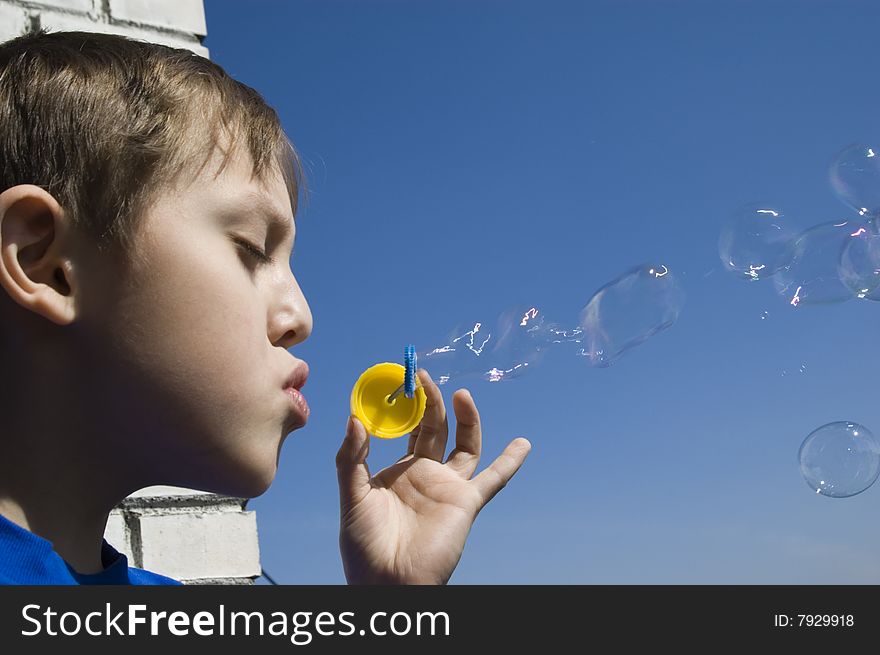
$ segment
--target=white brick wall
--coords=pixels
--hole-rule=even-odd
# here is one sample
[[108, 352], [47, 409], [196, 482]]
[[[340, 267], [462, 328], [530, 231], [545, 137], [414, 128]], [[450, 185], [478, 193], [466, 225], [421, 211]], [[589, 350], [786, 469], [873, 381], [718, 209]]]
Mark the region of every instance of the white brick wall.
[[29, 17], [27, 12], [23, 7], [4, 2], [0, 2], [0, 40], [5, 40], [8, 38], [23, 34], [30, 25]]
[[256, 577], [260, 575], [259, 553], [255, 512], [239, 511], [238, 507], [230, 506], [225, 510], [146, 515], [140, 516], [140, 527], [143, 550], [143, 565], [146, 569], [183, 580], [214, 578], [241, 578]]
[[[111, 513], [104, 533], [107, 541], [128, 557], [130, 565], [143, 568], [193, 584], [217, 583], [232, 584], [248, 584], [261, 574], [255, 512], [245, 511], [246, 499], [225, 497], [177, 487], [152, 487], [133, 494]], [[207, 58], [208, 50], [200, 44], [207, 31], [202, 0], [0, 0], [0, 42], [40, 27], [53, 31], [75, 30], [119, 34], [142, 40], [189, 49]]]
[[203, 36], [207, 34], [204, 8], [201, 0], [109, 0], [109, 14], [113, 19], [175, 31], [184, 31]]
[[191, 50], [208, 58], [208, 50], [200, 43], [207, 32], [203, 2], [199, 0], [0, 0], [0, 42], [18, 36], [30, 28], [41, 27], [53, 31], [65, 31], [76, 30], [125, 35], [133, 38]]
[[39, 9], [44, 7], [65, 9], [75, 11], [83, 12], [83, 13], [92, 11], [94, 7], [94, 0], [31, 0], [20, 4], [32, 5]]
[[255, 512], [245, 511], [246, 499], [228, 497], [172, 487], [153, 487], [132, 495], [112, 512], [105, 531], [105, 539], [118, 550], [126, 554], [131, 565], [175, 578], [189, 584], [221, 583], [230, 584], [251, 584], [261, 573]]

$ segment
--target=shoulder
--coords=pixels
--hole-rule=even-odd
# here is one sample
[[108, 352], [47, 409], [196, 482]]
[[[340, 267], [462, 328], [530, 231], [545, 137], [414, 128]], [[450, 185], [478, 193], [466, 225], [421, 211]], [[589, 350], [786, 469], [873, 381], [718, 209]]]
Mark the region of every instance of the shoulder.
[[146, 570], [133, 567], [129, 567], [128, 574], [130, 584], [135, 585], [182, 585], [181, 581]]

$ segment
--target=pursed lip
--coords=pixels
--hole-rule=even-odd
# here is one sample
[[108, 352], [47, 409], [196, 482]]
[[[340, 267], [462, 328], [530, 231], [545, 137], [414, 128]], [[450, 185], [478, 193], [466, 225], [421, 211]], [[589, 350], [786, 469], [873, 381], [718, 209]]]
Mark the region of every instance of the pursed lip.
[[300, 391], [292, 387], [288, 387], [284, 390], [289, 399], [289, 408], [290, 412], [287, 423], [289, 430], [294, 430], [305, 426], [308, 420], [310, 413], [310, 408], [305, 398]]
[[306, 362], [300, 361], [288, 375], [283, 385], [283, 390], [289, 399], [289, 414], [286, 426], [289, 432], [302, 427], [307, 423], [310, 413], [310, 408], [305, 398], [301, 392], [301, 388], [305, 385], [309, 374], [309, 368]]
[[299, 390], [305, 385], [309, 375], [309, 365], [304, 361], [300, 361], [288, 375], [282, 386], [283, 389], [292, 388]]

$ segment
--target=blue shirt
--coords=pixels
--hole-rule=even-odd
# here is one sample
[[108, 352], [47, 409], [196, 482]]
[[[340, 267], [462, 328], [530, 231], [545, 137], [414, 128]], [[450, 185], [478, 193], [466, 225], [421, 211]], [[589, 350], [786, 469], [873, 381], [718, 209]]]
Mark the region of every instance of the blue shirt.
[[148, 571], [129, 566], [126, 556], [115, 550], [106, 540], [102, 540], [102, 563], [105, 570], [94, 574], [79, 574], [54, 550], [52, 543], [34, 534], [0, 515], [0, 585], [87, 585], [98, 584], [121, 585], [181, 585], [180, 581]]

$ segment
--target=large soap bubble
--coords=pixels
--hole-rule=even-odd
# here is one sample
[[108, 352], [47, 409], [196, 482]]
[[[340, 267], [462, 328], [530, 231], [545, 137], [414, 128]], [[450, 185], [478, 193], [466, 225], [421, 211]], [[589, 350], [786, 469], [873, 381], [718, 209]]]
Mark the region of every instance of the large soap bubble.
[[659, 332], [668, 328], [675, 323], [684, 304], [684, 292], [669, 268], [662, 264], [644, 264], [633, 268], [601, 288], [594, 294], [580, 313], [579, 326], [583, 331], [582, 340], [583, 346], [578, 352], [591, 366], [608, 367], [627, 351], [637, 346]]
[[718, 247], [721, 260], [727, 270], [745, 279], [756, 280], [771, 277], [788, 264], [791, 254], [789, 247], [790, 243], [797, 233], [781, 210], [766, 203], [757, 203], [743, 206], [723, 225], [719, 239]]
[[869, 226], [860, 226], [850, 233], [850, 237], [842, 250], [838, 268], [840, 280], [860, 299], [880, 300], [880, 239], [880, 235], [871, 230]]
[[788, 256], [789, 262], [774, 278], [777, 291], [794, 307], [812, 304], [824, 304], [844, 302], [854, 297], [853, 290], [841, 280], [839, 269], [844, 250], [853, 234], [859, 231], [861, 224], [850, 221], [832, 221], [814, 226], [803, 232], [791, 243]]
[[880, 211], [880, 155], [880, 149], [861, 144], [852, 144], [842, 149], [831, 162], [829, 174], [832, 190], [842, 202], [857, 212], [864, 219], [874, 223]]
[[866, 490], [875, 482], [880, 472], [880, 444], [869, 429], [859, 424], [851, 421], [838, 421], [821, 426], [809, 434], [801, 445], [798, 456], [801, 471], [808, 485], [818, 494], [836, 498], [851, 497]]

